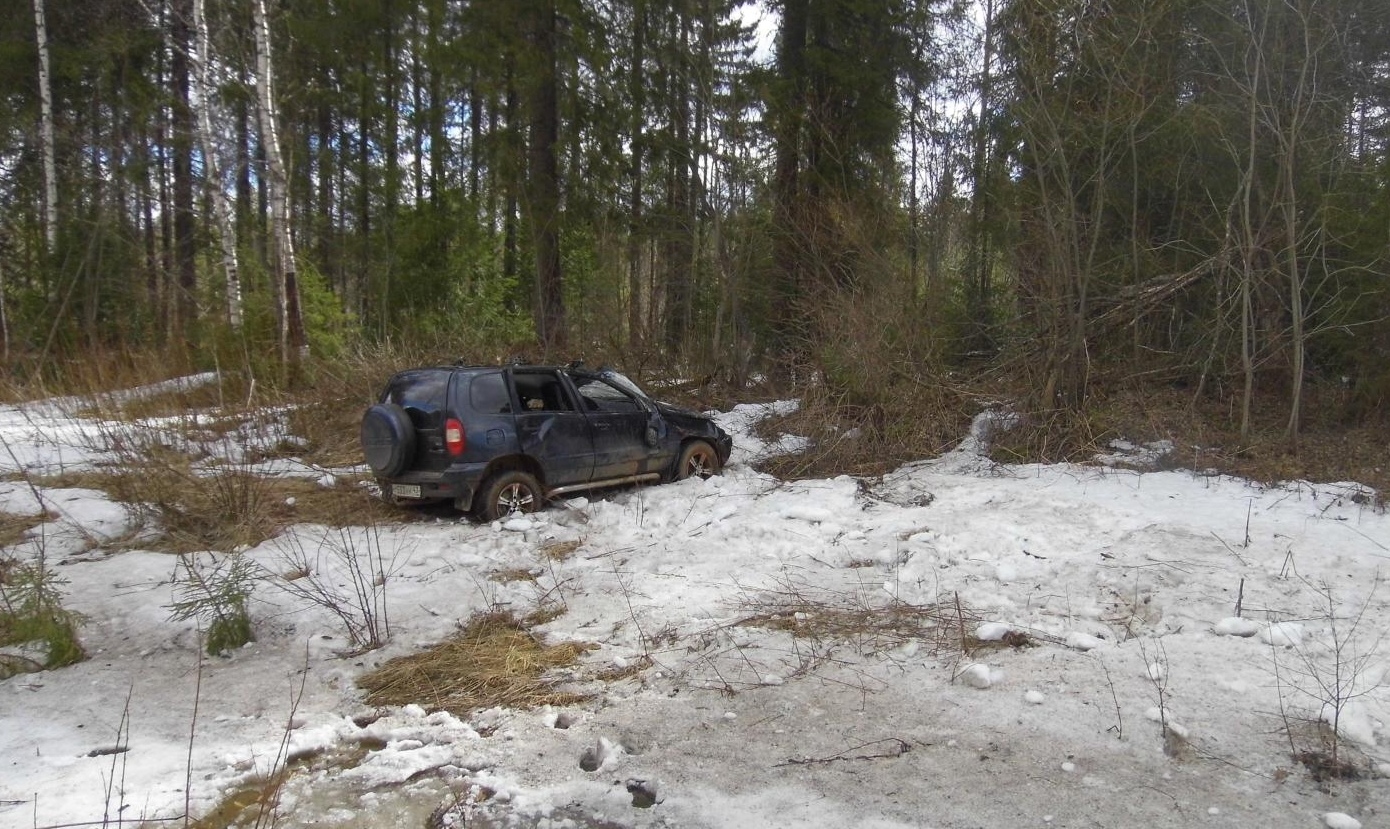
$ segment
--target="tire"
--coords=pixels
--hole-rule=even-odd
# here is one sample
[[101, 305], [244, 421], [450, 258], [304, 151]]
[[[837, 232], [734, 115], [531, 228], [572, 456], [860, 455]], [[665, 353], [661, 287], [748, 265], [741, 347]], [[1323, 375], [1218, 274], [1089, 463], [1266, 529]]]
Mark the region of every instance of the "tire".
[[415, 454], [416, 436], [414, 425], [403, 408], [393, 404], [378, 404], [372, 406], [364, 413], [361, 424], [360, 439], [367, 464], [377, 476], [387, 478], [395, 476], [404, 470]]
[[681, 480], [691, 477], [707, 479], [720, 473], [721, 463], [717, 452], [707, 441], [695, 440], [685, 445], [680, 453], [674, 475], [674, 480]]
[[536, 512], [544, 505], [545, 497], [541, 486], [534, 476], [521, 470], [507, 470], [497, 473], [488, 479], [481, 491], [477, 509], [478, 518], [485, 523], [516, 515]]

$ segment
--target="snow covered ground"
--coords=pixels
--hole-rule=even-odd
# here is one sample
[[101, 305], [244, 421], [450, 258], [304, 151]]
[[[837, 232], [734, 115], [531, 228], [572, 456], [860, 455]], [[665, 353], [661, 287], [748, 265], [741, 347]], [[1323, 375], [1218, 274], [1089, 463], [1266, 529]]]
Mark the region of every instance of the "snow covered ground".
[[[1390, 552], [1390, 520], [1359, 485], [1291, 483], [1277, 487], [1192, 471], [1139, 472], [1107, 465], [996, 466], [979, 453], [990, 430], [978, 427], [955, 451], [868, 481], [843, 478], [784, 483], [751, 469], [759, 453], [795, 449], [795, 438], [769, 447], [749, 432], [766, 407], [741, 406], [719, 418], [736, 437], [736, 453], [724, 476], [574, 499], [504, 526], [478, 526], [451, 515], [346, 533], [306, 524], [244, 553], [266, 573], [251, 602], [257, 641], [224, 659], [201, 656], [193, 623], [171, 621], [176, 559], [165, 553], [102, 548], [132, 525], [132, 511], [97, 492], [0, 483], [0, 512], [55, 515], [1, 555], [26, 561], [42, 551], [66, 584], [67, 606], [87, 617], [80, 635], [91, 659], [67, 668], [0, 679], [0, 827], [123, 824], [207, 813], [240, 784], [269, 772], [284, 755], [309, 758], [282, 789], [278, 826], [795, 827], [1338, 827], [1390, 825], [1390, 589], [1381, 580]], [[548, 639], [595, 643], [571, 685], [596, 697], [569, 709], [479, 711], [466, 720], [418, 706], [372, 711], [354, 680], [383, 661], [445, 639], [475, 612], [500, 607], [527, 613], [544, 602], [565, 611], [542, 629]], [[309, 552], [327, 573], [335, 551], [381, 550], [391, 640], [380, 650], [355, 654], [334, 615], [276, 586]], [[51, 403], [0, 409], [0, 473], [45, 472], [102, 461], [98, 427]], [[1339, 755], [1365, 774], [1359, 779], [1318, 781], [1292, 755], [1326, 749], [1324, 720], [1339, 728]], [[813, 637], [820, 614], [899, 614], [917, 619], [910, 636], [873, 627]], [[598, 669], [645, 665], [651, 666], [618, 683], [584, 680]], [[563, 561], [542, 554], [560, 541], [578, 545]], [[497, 580], [492, 574], [519, 570], [535, 579]], [[302, 473], [331, 482], [331, 472], [303, 465]]]

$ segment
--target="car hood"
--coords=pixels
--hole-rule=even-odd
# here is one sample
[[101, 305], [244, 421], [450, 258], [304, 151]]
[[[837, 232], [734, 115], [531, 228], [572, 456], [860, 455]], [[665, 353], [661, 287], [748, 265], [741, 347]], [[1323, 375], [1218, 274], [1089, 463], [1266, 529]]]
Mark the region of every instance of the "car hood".
[[703, 434], [717, 434], [718, 428], [710, 418], [698, 412], [671, 404], [657, 401], [655, 405], [663, 417], [672, 425], [686, 430]]

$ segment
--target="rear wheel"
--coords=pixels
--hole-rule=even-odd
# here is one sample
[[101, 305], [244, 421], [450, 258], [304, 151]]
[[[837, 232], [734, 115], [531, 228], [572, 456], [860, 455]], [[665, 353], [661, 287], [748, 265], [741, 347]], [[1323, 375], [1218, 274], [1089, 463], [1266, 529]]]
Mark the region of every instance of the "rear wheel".
[[393, 404], [378, 404], [372, 406], [364, 413], [361, 424], [360, 437], [365, 458], [370, 468], [380, 477], [389, 478], [402, 472], [414, 455], [416, 443], [415, 427], [405, 409]]
[[537, 479], [529, 473], [519, 470], [506, 470], [493, 475], [483, 487], [478, 508], [478, 517], [485, 522], [538, 511], [544, 503], [544, 493]]
[[675, 479], [679, 480], [691, 477], [706, 479], [719, 473], [721, 466], [718, 454], [710, 444], [701, 440], [696, 440], [684, 446], [679, 458], [675, 475]]

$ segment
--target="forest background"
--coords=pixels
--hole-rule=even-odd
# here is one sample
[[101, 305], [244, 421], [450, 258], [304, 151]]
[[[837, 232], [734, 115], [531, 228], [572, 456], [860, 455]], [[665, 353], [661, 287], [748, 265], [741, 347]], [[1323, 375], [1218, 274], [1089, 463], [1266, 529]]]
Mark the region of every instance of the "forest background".
[[[1178, 462], [1277, 477], [1314, 475], [1390, 485], [1384, 426], [1390, 402], [1390, 5], [1378, 0], [979, 0], [778, 0], [765, 6], [714, 0], [0, 0], [0, 357], [8, 396], [82, 382], [117, 384], [124, 374], [218, 368], [252, 396], [321, 388], [347, 428], [390, 370], [415, 360], [542, 358], [617, 362], [638, 376], [683, 378], [702, 400], [743, 395], [756, 377], [802, 396], [817, 450], [786, 471], [869, 471], [943, 448], [981, 406], [1007, 401], [1030, 424], [996, 451], [1053, 460], [1120, 438], [1176, 437]], [[755, 22], [776, 30], [760, 48]]]

